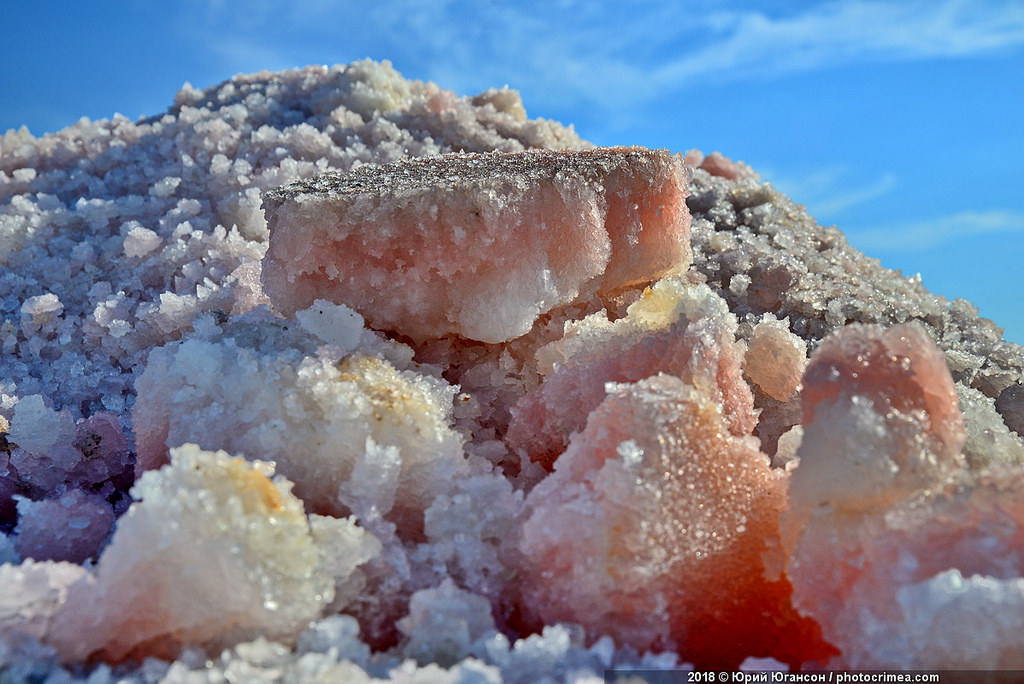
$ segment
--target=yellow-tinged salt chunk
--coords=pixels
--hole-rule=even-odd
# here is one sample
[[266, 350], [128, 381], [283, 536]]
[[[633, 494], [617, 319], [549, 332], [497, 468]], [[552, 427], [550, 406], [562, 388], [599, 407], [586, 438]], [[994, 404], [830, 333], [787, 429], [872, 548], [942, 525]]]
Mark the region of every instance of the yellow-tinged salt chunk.
[[265, 193], [264, 202], [271, 237], [263, 268], [264, 288], [277, 309], [288, 316], [320, 297], [353, 307], [375, 328], [394, 331], [418, 341], [451, 334], [486, 342], [503, 342], [528, 332], [537, 318], [557, 306], [686, 270], [690, 264], [689, 215], [685, 203], [690, 170], [668, 152], [635, 148], [604, 148], [580, 152], [456, 153], [430, 158], [404, 160], [383, 166], [363, 166], [346, 175], [328, 174]]
[[608, 382], [634, 382], [664, 371], [700, 387], [720, 402], [729, 432], [741, 436], [750, 435], [756, 421], [750, 389], [740, 376], [741, 351], [735, 339], [736, 321], [723, 299], [702, 284], [689, 283], [684, 277], [668, 276], [646, 290], [641, 298], [628, 307], [626, 316], [611, 323], [602, 311], [566, 328], [565, 336], [538, 351], [540, 367], [550, 371], [541, 384], [524, 394], [511, 409], [512, 417], [504, 440], [510, 447], [549, 467], [567, 445], [571, 434], [585, 425], [589, 413], [601, 403]]
[[770, 314], [766, 314], [754, 328], [745, 357], [745, 374], [767, 394], [776, 400], [784, 402], [790, 400], [797, 393], [807, 361], [806, 343], [802, 339], [790, 332], [787, 321], [780, 321]]
[[[345, 307], [323, 302], [300, 313], [298, 323], [263, 320], [253, 315], [223, 339], [188, 338], [153, 350], [135, 386], [139, 395], [133, 410], [138, 456], [138, 473], [165, 464], [169, 448], [191, 441], [206, 449], [221, 449], [253, 459], [274, 460], [278, 472], [295, 483], [295, 492], [312, 512], [344, 517], [355, 511], [358, 502], [373, 500], [376, 512], [398, 523], [410, 535], [423, 528], [423, 513], [437, 493], [449, 488], [453, 479], [466, 471], [462, 436], [451, 427], [455, 388], [438, 378], [399, 367], [379, 354], [399, 359], [403, 350], [394, 344], [364, 339], [360, 318]], [[388, 464], [376, 480], [379, 492], [349, 485], [360, 465], [378, 470]], [[389, 459], [374, 458], [387, 452]]]
[[[300, 501], [291, 492], [291, 483], [272, 476], [272, 466], [186, 445], [172, 451], [170, 465], [144, 474], [131, 493], [139, 499], [121, 519], [113, 538], [99, 560], [95, 572], [72, 585], [45, 638], [65, 662], [81, 662], [93, 656], [112, 661], [149, 656], [173, 657], [188, 643], [216, 650], [259, 636], [290, 642], [332, 601], [338, 573], [355, 571], [324, 562], [340, 553], [340, 549], [319, 550]], [[355, 552], [361, 554], [363, 532], [348, 537]], [[343, 538], [334, 533], [326, 537], [335, 542]]]

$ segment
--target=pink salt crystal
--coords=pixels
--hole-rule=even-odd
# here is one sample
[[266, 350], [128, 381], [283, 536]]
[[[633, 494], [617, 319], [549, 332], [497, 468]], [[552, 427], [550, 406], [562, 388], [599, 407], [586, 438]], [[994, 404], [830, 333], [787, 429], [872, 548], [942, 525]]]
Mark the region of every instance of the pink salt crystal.
[[792, 493], [799, 505], [812, 506], [826, 502], [838, 507], [885, 506], [936, 483], [964, 464], [960, 451], [966, 437], [955, 388], [943, 354], [920, 326], [911, 323], [889, 327], [853, 324], [826, 338], [815, 352], [806, 371], [802, 398], [804, 434], [799, 454], [802, 461], [793, 478]]
[[261, 279], [261, 266], [259, 262], [253, 261], [244, 263], [231, 272], [230, 277], [236, 279], [234, 290], [234, 304], [230, 313], [234, 315], [239, 315], [262, 305], [270, 305], [270, 299], [264, 294]]
[[887, 328], [852, 324], [825, 339], [813, 355], [803, 379], [803, 434], [798, 451], [799, 463], [791, 476], [790, 507], [781, 520], [782, 546], [798, 609], [821, 622], [825, 636], [843, 651], [838, 663], [856, 667], [876, 666], [933, 667], [937, 662], [916, 660], [920, 645], [908, 642], [904, 623], [925, 606], [902, 605], [898, 600], [902, 589], [926, 581], [951, 567], [1005, 577], [1007, 571], [1020, 572], [1020, 534], [1004, 532], [1007, 513], [1011, 519], [1024, 514], [1015, 503], [1011, 509], [985, 503], [982, 489], [967, 502], [942, 503], [952, 477], [966, 477], [960, 448], [966, 440], [956, 390], [941, 351], [918, 325], [912, 324]]
[[726, 427], [735, 435], [749, 435], [756, 421], [750, 390], [740, 375], [740, 351], [734, 339], [735, 320], [724, 302], [705, 286], [691, 284], [672, 276], [659, 282], [628, 309], [628, 316], [610, 324], [601, 313], [588, 318], [570, 331], [571, 339], [554, 345], [569, 345], [554, 369], [539, 386], [525, 394], [512, 409], [512, 415], [505, 441], [512, 449], [521, 450], [548, 467], [565, 448], [572, 432], [582, 428], [589, 414], [605, 397], [605, 382], [633, 382], [664, 371], [712, 391], [723, 407]]
[[270, 233], [269, 248], [263, 264], [264, 289], [278, 310], [287, 316], [321, 298], [348, 305], [362, 314], [373, 328], [395, 331], [418, 342], [451, 334], [486, 342], [503, 342], [527, 333], [538, 316], [557, 306], [598, 293], [605, 294], [673, 272], [684, 272], [690, 264], [689, 216], [685, 203], [690, 171], [668, 152], [633, 148], [606, 148], [579, 152], [530, 151], [521, 153], [450, 154], [431, 158], [407, 159], [383, 166], [362, 166], [347, 175], [328, 174], [265, 193], [264, 200]]
[[716, 151], [711, 153], [705, 157], [700, 164], [700, 168], [715, 176], [721, 177], [732, 181], [736, 181], [755, 175], [751, 169], [745, 164], [731, 160], [720, 153]]
[[522, 611], [539, 624], [565, 620], [582, 624], [592, 636], [607, 634], [637, 649], [678, 647], [681, 657], [700, 666], [734, 667], [752, 653], [768, 655], [794, 665], [829, 653], [812, 621], [799, 617], [790, 606], [788, 580], [767, 581], [761, 556], [767, 540], [777, 534], [778, 515], [785, 505], [785, 473], [771, 469], [754, 438], [731, 435], [716, 395], [661, 373], [633, 384], [609, 384], [607, 395], [555, 465], [555, 471], [533, 489], [526, 500], [528, 514], [519, 540]]
[[806, 343], [802, 339], [790, 332], [787, 321], [780, 321], [770, 314], [766, 314], [754, 328], [745, 357], [745, 374], [753, 382], [759, 386], [761, 390], [776, 400], [786, 402], [797, 393], [807, 361]]
[[963, 479], [940, 491], [898, 503], [893, 508], [864, 516], [852, 516], [829, 510], [812, 517], [793, 552], [789, 567], [797, 608], [820, 623], [826, 635], [843, 653], [829, 665], [848, 668], [937, 669], [1018, 669], [1024, 665], [1020, 648], [1021, 608], [1024, 603], [1024, 507], [1020, 495], [1024, 477], [1019, 468], [1003, 466], [978, 475], [964, 473]]

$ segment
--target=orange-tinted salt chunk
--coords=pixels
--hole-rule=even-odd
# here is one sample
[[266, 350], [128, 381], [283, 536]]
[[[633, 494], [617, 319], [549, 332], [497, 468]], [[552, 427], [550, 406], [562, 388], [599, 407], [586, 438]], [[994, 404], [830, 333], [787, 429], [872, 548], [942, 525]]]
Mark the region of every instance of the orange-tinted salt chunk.
[[962, 465], [961, 448], [966, 438], [956, 390], [942, 353], [919, 325], [909, 324], [888, 327], [851, 324], [825, 339], [813, 355], [804, 375], [802, 401], [804, 435], [799, 454], [801, 461], [791, 486], [796, 508], [827, 503], [838, 508], [883, 507], [936, 483]]
[[678, 648], [682, 659], [702, 666], [735, 667], [749, 655], [769, 656], [795, 665], [831, 653], [813, 621], [799, 617], [790, 605], [790, 586], [787, 579], [767, 580], [762, 559], [767, 540], [777, 534], [779, 513], [785, 505], [785, 472], [771, 469], [755, 438], [731, 435], [717, 399], [673, 376], [659, 374], [636, 383], [609, 385], [608, 394], [555, 465], [555, 471], [532, 490], [526, 502], [528, 513], [519, 543], [522, 612], [539, 624], [565, 620], [582, 624], [592, 636], [607, 634], [638, 649]]

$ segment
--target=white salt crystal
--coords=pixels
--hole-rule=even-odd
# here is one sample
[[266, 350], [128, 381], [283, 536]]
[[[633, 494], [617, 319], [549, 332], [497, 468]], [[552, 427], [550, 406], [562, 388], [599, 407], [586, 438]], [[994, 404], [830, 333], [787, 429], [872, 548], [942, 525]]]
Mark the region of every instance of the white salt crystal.
[[67, 597], [69, 587], [88, 575], [88, 571], [79, 565], [63, 562], [38, 562], [27, 560], [19, 565], [7, 564], [0, 565], [0, 643], [6, 638], [20, 633], [42, 638], [46, 634], [55, 615]]
[[910, 669], [922, 668], [968, 670], [994, 670], [1019, 666], [1024, 660], [1020, 651], [1020, 635], [1024, 628], [1024, 578], [1001, 579], [977, 574], [965, 578], [958, 569], [950, 569], [919, 583], [906, 585], [900, 588], [897, 597], [898, 604], [904, 615], [901, 630], [911, 645], [892, 666]]
[[162, 243], [161, 238], [153, 231], [140, 225], [136, 224], [127, 233], [124, 240], [124, 251], [126, 256], [131, 257], [144, 257], [160, 247]]
[[272, 465], [246, 461], [223, 452], [204, 452], [191, 444], [172, 451], [172, 465], [145, 474], [131, 491], [138, 501], [120, 520], [115, 534], [99, 560], [95, 574], [75, 585], [45, 638], [67, 662], [81, 661], [93, 653], [118, 661], [130, 654], [174, 656], [186, 642], [219, 650], [261, 633], [272, 640], [293, 641], [332, 599], [336, 569], [321, 566], [324, 558], [314, 540], [301, 502], [292, 495], [290, 482], [270, 477]]
[[360, 315], [348, 307], [317, 298], [313, 303], [311, 307], [296, 313], [296, 318], [301, 326], [319, 338], [325, 343], [335, 345], [345, 351], [352, 351], [357, 347], [364, 332], [364, 320]]
[[625, 440], [619, 443], [616, 449], [617, 454], [621, 457], [626, 467], [632, 467], [642, 462], [644, 455], [643, 448], [639, 446], [635, 440]]
[[754, 657], [752, 656], [745, 659], [739, 666], [739, 670], [745, 672], [764, 672], [775, 671], [788, 672], [789, 668], [786, 664], [769, 657]]
[[181, 182], [182, 178], [167, 176], [152, 185], [149, 190], [149, 194], [154, 197], [161, 198], [168, 198], [172, 196]]
[[22, 328], [26, 335], [32, 335], [37, 330], [52, 323], [54, 319], [62, 313], [64, 307], [58, 296], [52, 293], [47, 293], [41, 295], [33, 296], [26, 299], [21, 308], [21, 315]]
[[397, 626], [407, 639], [403, 647], [403, 653], [423, 663], [436, 662], [446, 666], [450, 666], [467, 655], [472, 644], [494, 629], [490, 603], [484, 598], [461, 589], [449, 578], [436, 587], [415, 592], [410, 599], [408, 615], [397, 622]]
[[46, 405], [41, 395], [31, 395], [21, 399], [15, 406], [8, 439], [26, 451], [36, 454], [46, 454], [54, 445], [70, 443], [74, 437], [75, 431], [74, 419], [68, 411], [56, 411]]

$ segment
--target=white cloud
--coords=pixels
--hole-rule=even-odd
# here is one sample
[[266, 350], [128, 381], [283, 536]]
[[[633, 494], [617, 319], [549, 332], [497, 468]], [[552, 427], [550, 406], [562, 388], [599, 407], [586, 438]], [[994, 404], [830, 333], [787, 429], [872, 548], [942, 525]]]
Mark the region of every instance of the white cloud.
[[836, 0], [819, 4], [803, 13], [781, 17], [771, 17], [759, 12], [721, 12], [712, 16], [709, 23], [714, 29], [713, 38], [701, 48], [683, 55], [659, 68], [655, 75], [657, 81], [664, 84], [711, 78], [736, 78], [778, 75], [833, 67], [857, 62], [882, 60], [895, 61], [976, 55], [1024, 44], [1024, 4], [1017, 2], [967, 2], [963, 0], [886, 2], [867, 0]]
[[770, 169], [763, 169], [761, 173], [763, 177], [795, 201], [806, 206], [809, 212], [820, 221], [828, 224], [839, 223], [843, 213], [850, 209], [881, 198], [897, 189], [899, 182], [896, 174], [890, 171], [885, 171], [875, 178], [858, 184], [850, 179], [850, 170], [840, 166], [832, 166], [798, 177], [773, 173]]
[[462, 93], [505, 82], [533, 93], [531, 100], [552, 103], [587, 102], [604, 110], [638, 109], [660, 94], [699, 87], [706, 83], [772, 77], [869, 61], [898, 61], [978, 55], [1024, 46], [1024, 4], [1018, 0], [835, 0], [804, 4], [796, 12], [750, 9], [747, 0], [689, 0], [685, 4], [660, 0], [624, 0], [616, 3], [539, 0], [437, 0], [380, 0], [370, 3], [316, 1], [281, 4], [267, 0], [182, 3], [212, 45], [231, 46], [214, 51], [237, 71], [240, 56], [266, 53], [296, 59], [333, 50], [339, 61], [382, 51], [401, 69], [413, 70]]
[[404, 36], [410, 53], [419, 53], [447, 83], [514, 73], [518, 82], [537, 83], [553, 97], [582, 96], [597, 103], [640, 104], [661, 92], [694, 87], [707, 82], [781, 76], [868, 61], [897, 61], [973, 56], [1024, 45], [1024, 4], [1016, 0], [837, 0], [819, 2], [787, 14], [735, 8], [738, 2], [676, 3], [644, 0], [616, 3], [493, 2], [489, 3], [448, 1], [425, 8], [421, 2], [379, 2], [370, 13], [375, 27]]
[[863, 230], [847, 227], [847, 232], [852, 242], [867, 253], [875, 253], [883, 251], [922, 251], [959, 240], [968, 239], [976, 235], [992, 233], [1024, 233], [1024, 212], [994, 210], [990, 211], [965, 211], [924, 221], [905, 222]]

